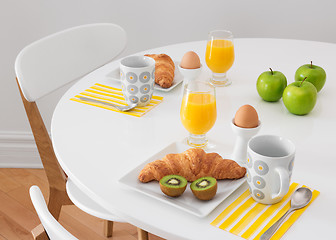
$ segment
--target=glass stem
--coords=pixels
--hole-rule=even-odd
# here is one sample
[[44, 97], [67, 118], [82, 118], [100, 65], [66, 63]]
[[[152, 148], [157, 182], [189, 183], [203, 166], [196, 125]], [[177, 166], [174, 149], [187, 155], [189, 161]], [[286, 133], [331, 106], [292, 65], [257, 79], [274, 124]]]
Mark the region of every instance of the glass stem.
[[217, 87], [228, 86], [232, 83], [227, 77], [226, 73], [214, 73], [213, 71], [212, 76], [211, 80], [210, 80], [213, 85]]
[[206, 137], [206, 134], [197, 135], [195, 134], [190, 134], [187, 141], [188, 145], [196, 148], [203, 148], [207, 146], [208, 140]]

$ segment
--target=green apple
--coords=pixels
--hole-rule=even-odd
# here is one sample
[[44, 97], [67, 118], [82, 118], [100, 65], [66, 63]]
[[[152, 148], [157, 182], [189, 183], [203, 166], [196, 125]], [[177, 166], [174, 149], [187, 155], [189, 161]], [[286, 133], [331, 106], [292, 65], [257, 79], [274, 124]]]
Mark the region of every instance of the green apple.
[[317, 95], [317, 91], [315, 87], [312, 83], [305, 81], [306, 79], [305, 77], [304, 80], [300, 82], [296, 81], [288, 85], [285, 89], [283, 93], [283, 102], [286, 107], [288, 110], [290, 112], [297, 115], [304, 115], [309, 113], [314, 107], [316, 103]]
[[258, 93], [263, 100], [270, 102], [275, 102], [279, 100], [282, 96], [283, 92], [287, 85], [287, 80], [284, 74], [278, 71], [273, 71], [270, 67], [270, 71], [263, 72], [258, 78], [257, 81], [256, 86]]
[[311, 64], [306, 64], [299, 67], [295, 73], [295, 81], [300, 81], [300, 82], [306, 77], [307, 77], [306, 81], [311, 82], [316, 88], [318, 93], [322, 89], [325, 83], [326, 79], [326, 73], [323, 68], [320, 67], [312, 64], [312, 62], [311, 60]]

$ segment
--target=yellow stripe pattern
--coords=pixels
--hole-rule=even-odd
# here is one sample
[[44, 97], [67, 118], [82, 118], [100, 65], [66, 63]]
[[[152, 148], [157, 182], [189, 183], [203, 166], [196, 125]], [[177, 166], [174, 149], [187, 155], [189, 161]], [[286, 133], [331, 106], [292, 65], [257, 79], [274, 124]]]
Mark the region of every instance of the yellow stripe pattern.
[[[254, 201], [250, 195], [249, 190], [247, 190], [243, 193], [235, 200], [217, 217], [210, 224], [214, 226], [239, 236], [245, 239], [251, 239], [256, 240], [275, 222], [290, 208], [290, 197], [297, 188], [306, 186], [296, 183], [292, 183], [288, 192], [280, 202], [272, 205], [265, 205]], [[299, 217], [316, 198], [319, 194], [319, 191], [312, 189], [313, 193], [312, 201], [304, 208], [297, 210], [290, 214], [274, 234], [271, 239], [272, 240], [280, 239]]]
[[82, 96], [90, 98], [97, 100], [122, 106], [123, 105], [127, 105], [121, 89], [105, 85], [98, 83], [96, 83], [88, 89], [81, 93], [71, 98], [70, 100], [97, 107], [129, 115], [137, 117], [141, 117], [160, 103], [161, 103], [164, 97], [157, 96], [153, 96], [150, 102], [147, 106], [141, 107], [137, 107], [131, 110], [126, 112], [122, 112], [117, 110], [112, 107], [107, 106], [102, 104], [89, 102], [78, 99]]

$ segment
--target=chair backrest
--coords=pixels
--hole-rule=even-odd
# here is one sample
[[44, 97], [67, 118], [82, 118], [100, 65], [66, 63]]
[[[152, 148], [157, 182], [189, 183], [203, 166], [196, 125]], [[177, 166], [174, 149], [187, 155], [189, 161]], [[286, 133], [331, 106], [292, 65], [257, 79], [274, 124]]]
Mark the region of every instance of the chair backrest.
[[27, 46], [18, 54], [15, 64], [15, 71], [20, 87], [25, 98], [30, 102], [32, 102], [72, 81], [81, 77], [112, 60], [124, 50], [127, 39], [125, 31], [119, 26], [111, 23], [100, 23], [94, 24], [84, 25], [68, 29], [43, 38]]
[[30, 194], [31, 200], [40, 220], [46, 232], [51, 240], [73, 240], [77, 239], [64, 228], [52, 215], [49, 211], [48, 209], [42, 193], [39, 187], [37, 186], [32, 186], [30, 189]]
[[50, 137], [39, 111], [35, 101], [39, 98], [107, 63], [117, 56], [126, 47], [126, 33], [120, 26], [109, 23], [100, 23], [94, 24], [84, 25], [68, 29], [46, 37], [31, 44], [24, 48], [18, 55], [15, 63], [16, 79], [19, 86], [19, 90], [32, 130], [34, 137], [48, 180], [50, 193], [48, 203], [48, 209], [55, 218], [58, 219], [60, 211], [62, 205], [72, 204], [66, 193], [66, 176], [60, 166], [55, 155]]

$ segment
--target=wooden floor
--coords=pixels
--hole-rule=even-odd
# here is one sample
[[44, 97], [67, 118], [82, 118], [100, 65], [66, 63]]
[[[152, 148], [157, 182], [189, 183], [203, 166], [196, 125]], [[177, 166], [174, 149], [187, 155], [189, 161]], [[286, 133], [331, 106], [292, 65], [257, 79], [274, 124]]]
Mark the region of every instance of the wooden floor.
[[[40, 223], [29, 197], [29, 188], [33, 185], [38, 185], [46, 198], [48, 196], [47, 179], [43, 169], [16, 169], [0, 168], [0, 240], [20, 240], [33, 239], [29, 231]], [[105, 238], [103, 235], [103, 220], [91, 216], [82, 211], [75, 206], [65, 206], [62, 210], [59, 222], [70, 232], [78, 238], [81, 239], [100, 240], [104, 239], [119, 240], [133, 240], [137, 239], [137, 232], [136, 227], [125, 223], [114, 223], [113, 238]], [[161, 240], [162, 238], [150, 234], [149, 240]]]

